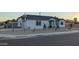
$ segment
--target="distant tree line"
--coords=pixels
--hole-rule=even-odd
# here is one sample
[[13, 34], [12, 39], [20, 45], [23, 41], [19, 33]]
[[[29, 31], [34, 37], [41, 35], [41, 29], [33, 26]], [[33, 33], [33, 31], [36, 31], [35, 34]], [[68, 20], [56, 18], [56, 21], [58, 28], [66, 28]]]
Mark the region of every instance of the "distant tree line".
[[15, 19], [11, 19], [13, 20], [8, 20], [1, 22], [0, 21], [0, 26], [7, 24], [11, 22], [16, 22], [18, 20]]

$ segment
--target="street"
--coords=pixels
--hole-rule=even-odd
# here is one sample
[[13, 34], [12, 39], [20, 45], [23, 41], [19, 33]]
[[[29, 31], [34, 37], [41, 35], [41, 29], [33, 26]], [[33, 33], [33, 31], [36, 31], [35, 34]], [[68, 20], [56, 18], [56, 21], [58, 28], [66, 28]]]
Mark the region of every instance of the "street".
[[[36, 36], [36, 37], [31, 37], [31, 38], [24, 38], [24, 39], [9, 39], [9, 40], [5, 40], [5, 39], [8, 39], [8, 38], [5, 38], [5, 39], [4, 38], [0, 38], [0, 39], [4, 39], [4, 40], [0, 40], [0, 43], [7, 43], [7, 46], [79, 46], [79, 33], [74, 33], [74, 34], [63, 34], [64, 35]], [[3, 45], [3, 46], [6, 46], [6, 45]]]

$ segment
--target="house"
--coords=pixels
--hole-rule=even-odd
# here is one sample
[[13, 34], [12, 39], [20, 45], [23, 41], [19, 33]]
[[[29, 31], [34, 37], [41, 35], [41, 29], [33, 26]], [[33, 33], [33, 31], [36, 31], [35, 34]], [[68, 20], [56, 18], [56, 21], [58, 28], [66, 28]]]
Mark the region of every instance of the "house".
[[17, 18], [18, 27], [25, 28], [26, 29], [30, 28], [28, 29], [43, 29], [44, 27], [49, 28], [50, 27], [51, 28], [55, 28], [53, 27], [59, 26], [60, 28], [63, 27], [61, 28], [65, 27], [65, 23], [64, 19], [60, 19], [56, 17], [49, 16], [35, 15], [23, 15]]

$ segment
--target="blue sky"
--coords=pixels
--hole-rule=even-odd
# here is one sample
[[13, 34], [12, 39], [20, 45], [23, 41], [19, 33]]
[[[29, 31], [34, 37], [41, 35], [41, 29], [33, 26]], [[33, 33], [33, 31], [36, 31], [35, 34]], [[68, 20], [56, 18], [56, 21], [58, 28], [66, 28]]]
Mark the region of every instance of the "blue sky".
[[[48, 16], [46, 15], [51, 16], [56, 16], [60, 18], [69, 19], [73, 20], [74, 17], [77, 17], [79, 20], [79, 12], [41, 12], [41, 15], [45, 15]], [[24, 14], [25, 13], [26, 14], [30, 14], [39, 15], [39, 12], [0, 12], [0, 21], [10, 20], [14, 18], [15, 19], [20, 16]]]

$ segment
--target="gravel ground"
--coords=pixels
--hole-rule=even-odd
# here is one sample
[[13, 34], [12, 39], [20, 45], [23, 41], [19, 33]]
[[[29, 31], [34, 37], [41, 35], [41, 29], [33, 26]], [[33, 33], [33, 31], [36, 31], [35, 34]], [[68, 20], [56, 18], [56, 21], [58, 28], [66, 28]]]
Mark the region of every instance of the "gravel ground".
[[44, 29], [38, 30], [34, 30], [36, 31], [31, 30], [27, 30], [23, 31], [23, 29], [14, 29], [14, 31], [11, 29], [1, 29], [0, 32], [0, 34], [7, 34], [16, 35], [20, 35], [24, 34], [22, 35], [33, 34], [42, 33], [46, 33], [57, 32], [68, 31], [70, 30], [64, 29], [59, 29], [55, 31], [54, 29], [50, 29], [42, 30]]

